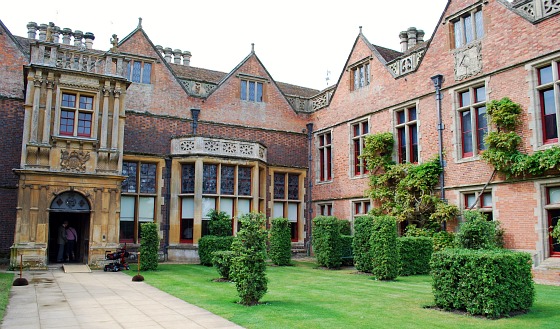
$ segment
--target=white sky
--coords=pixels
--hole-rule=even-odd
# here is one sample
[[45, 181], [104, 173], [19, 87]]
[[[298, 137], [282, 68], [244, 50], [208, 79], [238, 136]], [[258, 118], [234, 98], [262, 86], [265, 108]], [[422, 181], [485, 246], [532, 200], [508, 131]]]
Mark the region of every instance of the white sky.
[[430, 38], [448, 0], [404, 0], [396, 1], [374, 0], [288, 0], [271, 2], [264, 0], [201, 0], [152, 1], [149, 7], [146, 1], [116, 1], [16, 0], [3, 3], [0, 10], [0, 19], [14, 35], [27, 36], [26, 23], [33, 21], [39, 24], [53, 22], [58, 27], [95, 33], [94, 49], [109, 50], [111, 34], [116, 33], [121, 40], [137, 27], [139, 16], [143, 19], [142, 26], [154, 44], [192, 52], [191, 65], [228, 73], [251, 52], [251, 43], [255, 43], [255, 52], [274, 79], [278, 81], [316, 89], [325, 89], [327, 71], [331, 71], [329, 85], [336, 83], [361, 26], [363, 33], [371, 43], [400, 51], [399, 32], [412, 26], [425, 31], [425, 40]]

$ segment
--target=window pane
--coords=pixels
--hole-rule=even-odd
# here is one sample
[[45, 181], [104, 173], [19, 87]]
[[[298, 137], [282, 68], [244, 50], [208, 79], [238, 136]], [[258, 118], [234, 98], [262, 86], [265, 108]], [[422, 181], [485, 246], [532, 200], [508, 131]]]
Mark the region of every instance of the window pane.
[[360, 89], [359, 88], [359, 71], [358, 69], [354, 69], [354, 90]]
[[407, 160], [406, 153], [406, 133], [404, 128], [400, 128], [396, 131], [398, 131], [398, 141], [399, 149], [398, 147], [399, 157], [399, 162], [404, 164]]
[[362, 66], [360, 67], [359, 68], [359, 87], [363, 87], [365, 83], [364, 71], [364, 67]]
[[151, 80], [151, 72], [152, 64], [150, 63], [144, 63], [144, 68], [142, 78], [142, 83], [146, 84], [150, 84]]
[[418, 161], [418, 141], [417, 126], [415, 125], [411, 125], [410, 128], [410, 142], [411, 146], [410, 155], [411, 159], [410, 160], [411, 163], [417, 163]]
[[60, 126], [60, 133], [64, 135], [72, 135], [74, 130], [74, 112], [72, 111], [61, 111]]
[[539, 83], [540, 85], [552, 82], [553, 80], [552, 70], [552, 66], [549, 66], [545, 67], [538, 69], [539, 75]]
[[251, 81], [249, 81], [249, 96], [248, 100], [251, 101], [255, 101], [255, 82]]
[[462, 132], [463, 138], [462, 137], [463, 149], [463, 153], [465, 154], [472, 153], [473, 151], [472, 138], [472, 134], [471, 115], [470, 111], [465, 111], [461, 113]]
[[91, 136], [91, 126], [92, 114], [90, 113], [79, 113], [78, 118], [78, 128], [77, 134], [80, 136], [87, 136], [87, 137]]
[[60, 104], [64, 107], [70, 107], [75, 108], [75, 103], [76, 97], [75, 95], [67, 94], [63, 94], [62, 97], [62, 104]]
[[135, 62], [133, 63], [132, 82], [140, 82], [141, 68], [141, 62]]
[[482, 207], [492, 207], [492, 194], [490, 193], [484, 193], [482, 196]]
[[262, 102], [263, 100], [263, 84], [261, 83], [257, 83], [257, 94], [256, 101], [258, 102]]
[[397, 123], [400, 124], [405, 122], [405, 113], [404, 111], [400, 111], [398, 112], [397, 113]]
[[353, 124], [353, 136], [355, 137], [360, 135], [360, 126], [359, 124], [355, 124], [354, 126]]
[[123, 182], [122, 183], [122, 192], [136, 192], [137, 164], [138, 163], [132, 162], [123, 162], [122, 170], [122, 174], [123, 176], [127, 176]]
[[476, 96], [475, 102], [482, 102], [486, 100], [485, 89], [485, 87], [480, 87], [475, 89], [475, 98]]
[[365, 65], [366, 69], [366, 85], [369, 85], [370, 83], [370, 67], [369, 63]]
[[222, 211], [226, 213], [229, 217], [229, 218], [233, 218], [233, 199], [231, 198], [221, 198], [220, 201], [220, 211]]
[[454, 32], [455, 44], [455, 48], [458, 48], [462, 46], [463, 44], [463, 33], [462, 28], [461, 21], [458, 21], [454, 23]]
[[300, 176], [292, 174], [288, 175], [288, 199], [293, 200], [298, 200], [299, 198], [299, 177]]
[[560, 203], [560, 187], [552, 187], [548, 189], [549, 197], [549, 204], [558, 203]]
[[459, 92], [460, 100], [460, 106], [462, 107], [470, 105], [470, 92], [468, 91], [460, 93]]
[[182, 231], [181, 239], [186, 240], [192, 240], [193, 238], [193, 222], [194, 222], [192, 218], [188, 218], [190, 219], [182, 219], [181, 222], [181, 233]]
[[413, 121], [417, 119], [416, 114], [416, 109], [415, 107], [413, 108], [408, 109], [409, 117], [408, 116], [408, 121]]
[[120, 221], [134, 221], [135, 205], [135, 197], [131, 196], [121, 196], [121, 204]]
[[477, 132], [477, 144], [478, 150], [485, 150], [486, 146], [484, 140], [488, 130], [487, 123], [486, 107], [482, 107], [477, 109], [477, 125], [478, 123]]
[[274, 198], [277, 199], [284, 199], [286, 198], [285, 191], [285, 174], [279, 173], [275, 173], [274, 176]]
[[182, 167], [182, 182], [181, 193], [194, 193], [195, 177], [195, 165], [193, 164], [183, 164]]
[[369, 128], [367, 120], [366, 122], [362, 122], [362, 135], [364, 135], [368, 133], [369, 132]]
[[243, 215], [246, 214], [250, 213], [250, 199], [238, 199], [238, 204], [237, 214], [238, 218]]
[[475, 13], [475, 23], [476, 35], [476, 39], [480, 39], [482, 38], [484, 34], [483, 21], [482, 11], [480, 10]]
[[544, 135], [546, 140], [554, 139], [558, 137], [557, 132], [556, 111], [554, 97], [554, 89], [549, 89], [551, 90], [542, 91], [541, 94], [542, 109], [544, 117]]
[[239, 167], [238, 170], [238, 195], [244, 195], [248, 196], [251, 195], [251, 168], [249, 167]]
[[202, 198], [202, 218], [205, 219], [209, 219], [208, 213], [212, 210], [215, 210], [216, 206], [216, 199], [214, 198]]
[[473, 41], [472, 22], [471, 15], [464, 17], [464, 24], [466, 44], [467, 44]]
[[203, 167], [203, 193], [214, 194], [218, 193], [217, 192], [217, 165], [213, 164], [204, 164]]
[[273, 215], [274, 218], [283, 217], [284, 217], [283, 202], [274, 202]]
[[233, 195], [234, 193], [235, 166], [229, 166], [223, 165], [221, 166], [220, 193], [222, 194]]
[[182, 198], [181, 218], [194, 218], [194, 200], [191, 196], [187, 198]]
[[243, 80], [241, 80], [241, 99], [243, 100], [247, 100], [247, 81]]
[[469, 194], [465, 195], [466, 205], [465, 203], [466, 208], [473, 208], [475, 204], [476, 198], [475, 194], [473, 193], [474, 194]]
[[139, 200], [139, 221], [142, 222], [153, 222], [154, 218], [154, 206], [155, 198], [153, 197], [140, 197]]
[[140, 173], [140, 193], [156, 193], [156, 182], [157, 164], [152, 164], [142, 163]]
[[297, 222], [298, 216], [298, 204], [296, 203], [288, 203], [288, 220], [291, 222]]

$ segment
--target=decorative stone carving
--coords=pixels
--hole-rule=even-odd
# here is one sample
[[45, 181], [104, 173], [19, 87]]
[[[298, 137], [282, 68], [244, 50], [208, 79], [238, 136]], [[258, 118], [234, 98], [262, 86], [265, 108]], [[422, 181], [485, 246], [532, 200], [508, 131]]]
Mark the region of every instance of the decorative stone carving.
[[61, 169], [65, 171], [81, 172], [85, 172], [86, 168], [86, 162], [89, 160], [90, 156], [89, 152], [85, 152], [81, 151], [80, 152], [76, 151], [61, 150]]
[[258, 143], [244, 142], [240, 141], [201, 137], [187, 137], [185, 138], [179, 138], [171, 140], [171, 153], [177, 155], [196, 155], [201, 154], [205, 155], [234, 157], [241, 158], [259, 160], [266, 162], [267, 160], [267, 153], [265, 147]]
[[[229, 142], [223, 142], [222, 144], [223, 150], [225, 153], [230, 154], [235, 154], [237, 151], [237, 145], [233, 143]], [[240, 146], [243, 147], [243, 146], [244, 145]], [[243, 152], [242, 150], [241, 152]]]
[[212, 84], [195, 81], [189, 80], [181, 80], [181, 82], [186, 89], [189, 95], [192, 96], [206, 97], [207, 96], [216, 88], [216, 85]]
[[218, 141], [210, 140], [204, 140], [204, 149], [209, 152], [218, 152], [220, 149], [220, 144]]
[[475, 43], [471, 44], [464, 48], [458, 49], [454, 52], [455, 62], [455, 80], [459, 81], [469, 77], [474, 76], [482, 72], [482, 66], [481, 43], [476, 41]]
[[193, 140], [184, 140], [179, 143], [181, 151], [186, 152], [193, 150], [195, 146]]
[[506, 6], [519, 15], [523, 17], [529, 21], [533, 23], [546, 19], [560, 12], [560, 0], [521, 0], [512, 2], [507, 0], [498, 0]]

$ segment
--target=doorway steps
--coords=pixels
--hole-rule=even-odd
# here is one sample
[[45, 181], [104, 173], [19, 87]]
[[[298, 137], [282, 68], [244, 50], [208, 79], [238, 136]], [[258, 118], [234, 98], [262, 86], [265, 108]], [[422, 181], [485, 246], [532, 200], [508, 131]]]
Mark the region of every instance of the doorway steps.
[[551, 257], [538, 264], [540, 265], [532, 269], [533, 274], [533, 278], [536, 283], [543, 284], [560, 286], [560, 257]]

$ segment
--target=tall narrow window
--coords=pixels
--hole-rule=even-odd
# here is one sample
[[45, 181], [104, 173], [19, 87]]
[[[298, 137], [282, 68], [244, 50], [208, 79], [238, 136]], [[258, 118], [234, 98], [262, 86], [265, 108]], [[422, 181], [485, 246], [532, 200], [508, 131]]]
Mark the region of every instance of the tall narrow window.
[[352, 143], [352, 159], [353, 163], [352, 170], [352, 176], [359, 176], [368, 173], [365, 162], [360, 156], [362, 154], [365, 144], [365, 136], [369, 133], [369, 129], [368, 120], [357, 123], [351, 125]]
[[323, 182], [326, 181], [330, 181], [332, 178], [332, 141], [331, 132], [327, 132], [318, 136], [319, 147], [318, 145], [319, 161], [319, 181]]
[[454, 39], [454, 44], [455, 48], [459, 48], [469, 44], [476, 40], [481, 39], [484, 35], [483, 19], [482, 12], [482, 8], [479, 7], [474, 10], [467, 13], [453, 20], [452, 19]]
[[241, 87], [241, 100], [253, 102], [263, 102], [263, 83], [254, 81], [240, 79]]
[[418, 153], [418, 139], [417, 116], [417, 112], [416, 107], [412, 107], [404, 109], [395, 112], [396, 118], [396, 123], [398, 150], [397, 148], [399, 164], [408, 162], [413, 163], [417, 163], [419, 158]]
[[298, 223], [301, 221], [300, 216], [301, 209], [303, 202], [303, 197], [300, 193], [300, 174], [290, 173], [283, 173], [275, 172], [273, 178], [274, 188], [273, 213], [272, 215], [274, 218], [279, 217], [287, 218], [290, 223], [292, 241], [298, 241], [299, 237], [298, 228]]
[[538, 87], [537, 87], [539, 98], [542, 126], [542, 137], [543, 143], [554, 143], [558, 142], [558, 117], [557, 112], [560, 105], [560, 82], [559, 73], [560, 67], [559, 62], [552, 62], [551, 64], [537, 69], [538, 81]]
[[92, 129], [93, 107], [94, 99], [92, 96], [84, 95], [80, 93], [63, 93], [61, 101], [60, 124], [59, 129], [61, 135], [81, 137], [91, 137], [92, 133]]
[[141, 237], [140, 227], [142, 223], [153, 222], [155, 218], [155, 204], [157, 193], [157, 165], [153, 163], [147, 163], [124, 161], [122, 168], [122, 175], [127, 176], [122, 183], [121, 192], [120, 242], [130, 242], [137, 243]]
[[488, 126], [486, 108], [486, 90], [483, 85], [478, 87], [472, 87], [457, 94], [459, 106], [458, 113], [460, 125], [461, 141], [461, 153], [463, 158], [471, 157], [486, 149], [486, 145], [484, 139], [488, 132]]

